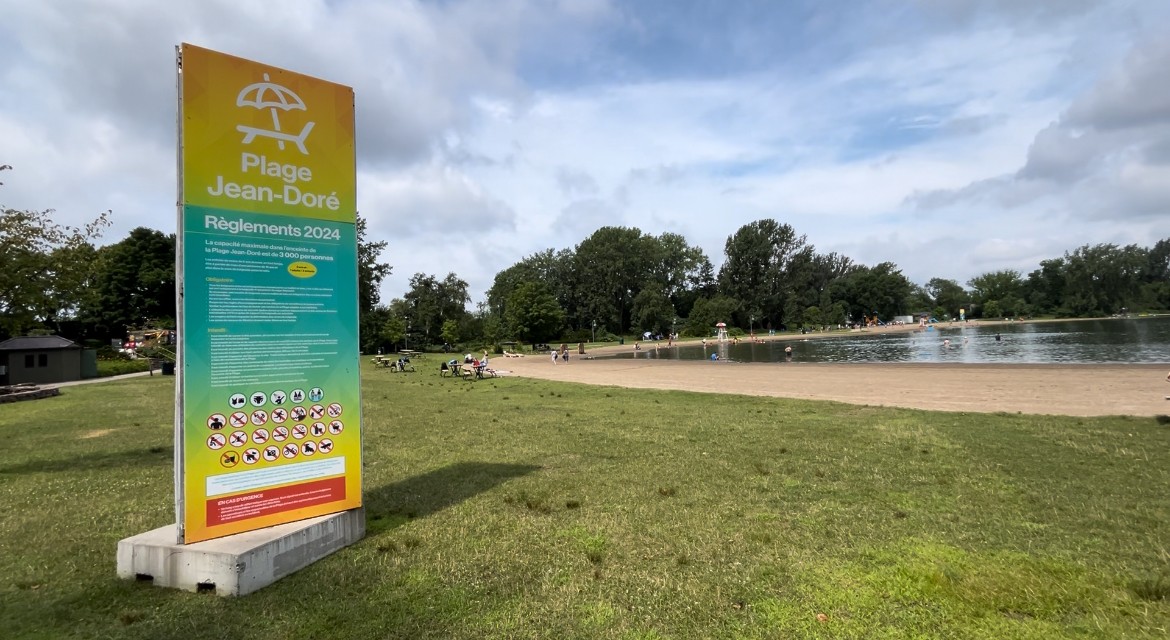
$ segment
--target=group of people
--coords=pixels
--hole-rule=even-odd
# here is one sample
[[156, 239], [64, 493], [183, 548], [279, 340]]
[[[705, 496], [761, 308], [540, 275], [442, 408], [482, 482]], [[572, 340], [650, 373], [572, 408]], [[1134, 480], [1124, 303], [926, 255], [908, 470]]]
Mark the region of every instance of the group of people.
[[556, 365], [559, 357], [563, 362], [567, 363], [569, 356], [569, 350], [567, 344], [562, 344], [559, 351], [556, 349], [550, 349], [551, 362]]

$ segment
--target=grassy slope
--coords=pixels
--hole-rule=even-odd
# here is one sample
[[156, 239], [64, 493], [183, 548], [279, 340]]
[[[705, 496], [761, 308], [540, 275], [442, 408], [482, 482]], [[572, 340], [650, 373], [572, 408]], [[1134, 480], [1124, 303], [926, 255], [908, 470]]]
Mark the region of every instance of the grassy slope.
[[1170, 585], [1170, 530], [1170, 428], [1148, 419], [1094, 419], [936, 413], [785, 400], [616, 389], [514, 379], [475, 382], [370, 370], [365, 377], [367, 539], [245, 599], [223, 599], [119, 581], [113, 573], [117, 540], [174, 521], [170, 456], [172, 380], [157, 377], [70, 388], [62, 397], [0, 407], [0, 623], [5, 637], [214, 638], [600, 638], [934, 638], [1164, 637], [1170, 624]]

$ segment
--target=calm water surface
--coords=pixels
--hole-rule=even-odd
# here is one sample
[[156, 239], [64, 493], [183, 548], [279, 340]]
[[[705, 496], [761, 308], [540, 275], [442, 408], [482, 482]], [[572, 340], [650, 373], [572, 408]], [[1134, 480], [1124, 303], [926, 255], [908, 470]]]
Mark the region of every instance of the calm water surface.
[[[1170, 316], [1151, 318], [1091, 320], [1065, 322], [1029, 322], [983, 327], [972, 325], [936, 325], [931, 329], [892, 334], [852, 333], [842, 337], [808, 339], [800, 335], [785, 334], [776, 340], [753, 344], [741, 340], [740, 345], [709, 343], [708, 347], [692, 346], [667, 348], [664, 341], [656, 352], [652, 343], [645, 344], [641, 352], [630, 351], [613, 356], [619, 358], [653, 358], [695, 360], [708, 359], [712, 353], [718, 353], [722, 359], [744, 362], [813, 362], [850, 363], [868, 362], [947, 363], [1166, 363], [1170, 362]], [[792, 346], [793, 356], [785, 358], [785, 346]]]

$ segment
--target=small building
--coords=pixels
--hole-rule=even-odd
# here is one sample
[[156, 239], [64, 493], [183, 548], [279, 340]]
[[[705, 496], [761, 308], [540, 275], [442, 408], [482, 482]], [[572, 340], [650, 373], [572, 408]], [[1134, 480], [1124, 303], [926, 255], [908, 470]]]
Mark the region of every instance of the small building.
[[0, 343], [0, 385], [12, 385], [25, 383], [46, 384], [78, 380], [82, 378], [82, 347], [67, 339], [57, 336], [23, 336], [12, 338]]

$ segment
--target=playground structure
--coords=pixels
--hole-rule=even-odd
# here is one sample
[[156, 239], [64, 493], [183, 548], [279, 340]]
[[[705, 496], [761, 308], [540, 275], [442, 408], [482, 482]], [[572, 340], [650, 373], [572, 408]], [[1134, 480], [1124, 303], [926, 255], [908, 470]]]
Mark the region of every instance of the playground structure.
[[728, 341], [728, 335], [726, 325], [723, 321], [716, 324], [716, 335], [718, 342], [722, 343]]

